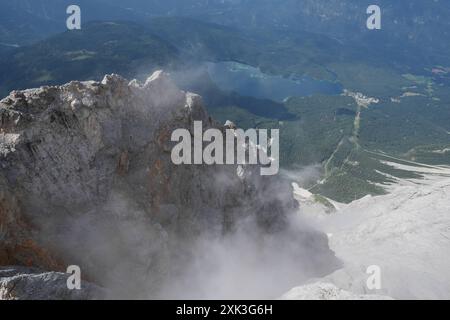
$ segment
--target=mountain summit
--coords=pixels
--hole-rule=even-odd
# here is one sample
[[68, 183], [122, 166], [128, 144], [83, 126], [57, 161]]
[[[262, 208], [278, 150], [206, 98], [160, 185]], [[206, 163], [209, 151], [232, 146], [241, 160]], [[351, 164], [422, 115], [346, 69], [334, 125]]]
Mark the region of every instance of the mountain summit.
[[[1, 236], [0, 265], [18, 265], [64, 272], [68, 265], [79, 265], [87, 278], [108, 289], [112, 297], [177, 297], [178, 292], [202, 286], [202, 290], [193, 291], [193, 297], [227, 297], [237, 293], [235, 287], [214, 294], [207, 285], [209, 280], [229, 274], [246, 279], [250, 289], [256, 292], [261, 279], [257, 275], [267, 271], [280, 278], [279, 284], [264, 293], [274, 297], [297, 281], [328, 273], [338, 264], [327, 244], [326, 236], [300, 223], [291, 223], [297, 208], [290, 185], [278, 177], [261, 177], [249, 166], [237, 174], [238, 166], [174, 166], [170, 160], [171, 132], [178, 128], [192, 129], [194, 121], [202, 121], [205, 127], [224, 128], [209, 117], [202, 104], [200, 96], [179, 90], [165, 72], [157, 71], [143, 85], [135, 80], [130, 82], [117, 75], [106, 75], [102, 82], [71, 82], [65, 85], [13, 92], [0, 102], [0, 224]], [[226, 256], [248, 256], [237, 270]], [[203, 280], [198, 283], [191, 272], [202, 269], [195, 275]], [[200, 260], [202, 268], [189, 268]], [[249, 265], [269, 259], [258, 267]], [[222, 258], [223, 264], [214, 266]], [[238, 276], [232, 272], [245, 272]]]

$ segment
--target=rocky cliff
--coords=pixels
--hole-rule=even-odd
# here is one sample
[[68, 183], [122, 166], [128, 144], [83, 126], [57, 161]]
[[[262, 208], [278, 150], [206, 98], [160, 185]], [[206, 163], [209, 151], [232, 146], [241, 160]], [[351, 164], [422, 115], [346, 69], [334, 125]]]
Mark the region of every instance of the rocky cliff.
[[223, 239], [244, 229], [245, 241], [257, 244], [247, 253], [272, 248], [276, 254], [273, 259], [281, 259], [285, 248], [289, 248], [288, 256], [294, 261], [295, 269], [305, 278], [329, 272], [336, 263], [325, 236], [299, 223], [290, 223], [291, 212], [297, 209], [290, 185], [276, 177], [261, 177], [254, 167], [246, 167], [243, 175], [237, 175], [237, 166], [177, 166], [172, 164], [170, 156], [173, 144], [170, 140], [172, 131], [184, 127], [192, 132], [194, 120], [202, 121], [205, 129], [213, 127], [224, 129], [207, 115], [199, 96], [179, 90], [164, 72], [156, 72], [143, 85], [134, 80], [130, 82], [116, 75], [106, 75], [102, 82], [72, 82], [62, 86], [16, 91], [0, 101], [0, 266], [13, 265], [35, 267], [51, 271], [64, 271], [68, 265], [80, 265], [84, 278], [108, 288], [112, 297], [173, 297], [166, 288], [169, 280], [179, 277], [197, 261], [199, 239]]

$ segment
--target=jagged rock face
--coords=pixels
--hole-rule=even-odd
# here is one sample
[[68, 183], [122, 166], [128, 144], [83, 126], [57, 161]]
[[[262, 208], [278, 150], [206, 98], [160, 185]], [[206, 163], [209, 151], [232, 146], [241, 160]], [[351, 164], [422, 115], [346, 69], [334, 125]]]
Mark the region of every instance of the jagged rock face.
[[[205, 129], [219, 126], [207, 114], [198, 95], [180, 91], [163, 72], [157, 72], [143, 84], [113, 75], [106, 76], [102, 82], [74, 82], [58, 87], [49, 87], [13, 92], [0, 103], [0, 265], [21, 265], [39, 267], [48, 270], [64, 271], [67, 265], [80, 265], [88, 277], [102, 284], [120, 288], [120, 296], [133, 297], [143, 290], [140, 286], [151, 287], [153, 293], [176, 268], [182, 268], [183, 264], [173, 262], [188, 259], [190, 244], [204, 233], [220, 236], [231, 232], [239, 226], [243, 220], [252, 220], [258, 228], [269, 234], [277, 233], [284, 234], [289, 228], [287, 221], [288, 214], [297, 208], [289, 185], [275, 177], [260, 177], [253, 168], [247, 168], [243, 178], [236, 174], [237, 166], [174, 166], [170, 157], [173, 144], [170, 140], [172, 131], [179, 128], [186, 128], [193, 132], [193, 121], [201, 120]], [[306, 230], [295, 237], [299, 242], [299, 252], [314, 243], [319, 257], [332, 256], [324, 236]]]
[[100, 299], [104, 297], [105, 293], [101, 288], [87, 282], [83, 282], [80, 289], [69, 290], [67, 286], [68, 274], [57, 272], [44, 272], [38, 269], [19, 267], [0, 267], [0, 300], [83, 300]]

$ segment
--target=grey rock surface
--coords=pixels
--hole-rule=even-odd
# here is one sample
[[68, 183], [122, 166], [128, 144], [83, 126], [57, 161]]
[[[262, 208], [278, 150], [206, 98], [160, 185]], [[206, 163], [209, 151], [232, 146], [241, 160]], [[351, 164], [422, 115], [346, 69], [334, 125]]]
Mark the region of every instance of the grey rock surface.
[[160, 71], [155, 73], [143, 84], [134, 80], [130, 82], [116, 75], [106, 75], [102, 82], [72, 82], [62, 86], [15, 91], [0, 101], [0, 265], [17, 265], [38, 267], [45, 270], [62, 271], [69, 265], [79, 265], [87, 276], [121, 297], [159, 297], [155, 293], [175, 274], [180, 274], [195, 252], [194, 244], [201, 236], [222, 237], [248, 225], [255, 229], [253, 240], [258, 243], [263, 234], [271, 235], [281, 247], [287, 241], [301, 261], [298, 267], [308, 275], [325, 274], [336, 261], [328, 246], [326, 236], [308, 228], [293, 229], [289, 223], [290, 216], [297, 208], [290, 184], [277, 177], [260, 177], [258, 167], [247, 167], [237, 176], [237, 166], [175, 165], [171, 163], [171, 133], [176, 129], [185, 128], [193, 132], [193, 121], [202, 121], [204, 128], [226, 128], [209, 117], [198, 95], [181, 91], [173, 84], [169, 76]]
[[103, 298], [105, 294], [104, 290], [97, 286], [84, 281], [81, 284], [81, 289], [69, 290], [67, 286], [68, 274], [57, 272], [47, 272], [34, 268], [30, 268], [11, 266], [9, 267], [0, 267], [0, 300], [86, 300], [99, 299]]

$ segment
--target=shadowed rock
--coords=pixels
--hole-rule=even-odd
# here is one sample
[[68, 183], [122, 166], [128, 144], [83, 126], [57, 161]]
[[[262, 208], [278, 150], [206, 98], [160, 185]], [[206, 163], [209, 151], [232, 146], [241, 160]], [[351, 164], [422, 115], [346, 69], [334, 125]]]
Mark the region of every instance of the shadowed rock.
[[0, 300], [89, 300], [102, 298], [105, 293], [101, 288], [87, 282], [82, 282], [81, 289], [69, 290], [67, 287], [68, 274], [56, 272], [45, 272], [39, 269], [19, 267], [0, 267]]

